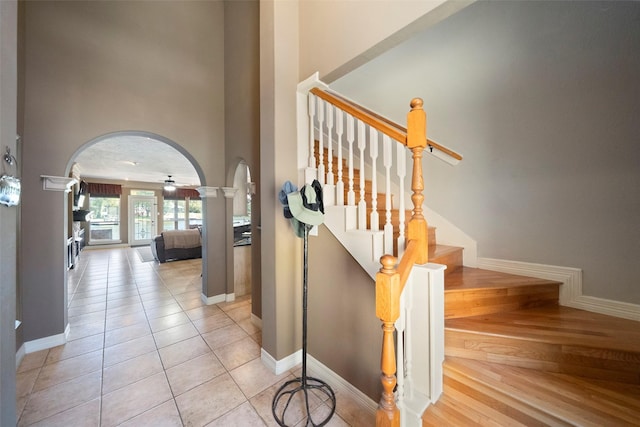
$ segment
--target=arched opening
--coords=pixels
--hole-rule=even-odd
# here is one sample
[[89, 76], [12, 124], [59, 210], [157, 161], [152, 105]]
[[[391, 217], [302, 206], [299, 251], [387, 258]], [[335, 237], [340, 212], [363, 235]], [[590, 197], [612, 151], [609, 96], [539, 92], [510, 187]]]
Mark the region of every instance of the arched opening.
[[252, 279], [251, 254], [252, 233], [251, 230], [251, 202], [255, 189], [251, 179], [251, 174], [248, 166], [244, 161], [240, 161], [235, 169], [233, 180], [233, 186], [236, 190], [233, 200], [233, 219], [234, 241], [233, 258], [234, 256], [234, 293], [235, 297], [240, 297], [251, 294]]
[[[115, 245], [135, 247], [143, 261], [165, 262], [168, 258], [159, 252], [155, 251], [157, 238], [163, 231], [197, 229], [201, 232], [205, 226], [204, 204], [196, 188], [205, 185], [204, 175], [196, 160], [181, 146], [168, 138], [148, 132], [138, 131], [123, 131], [102, 135], [87, 142], [74, 153], [67, 166], [67, 174], [78, 181], [69, 198], [69, 211], [68, 237], [74, 246], [70, 248], [68, 268], [72, 268], [81, 251], [86, 247], [111, 247]], [[207, 240], [201, 239], [199, 250], [187, 251], [189, 257], [201, 257]], [[202, 271], [207, 260], [202, 259]]]

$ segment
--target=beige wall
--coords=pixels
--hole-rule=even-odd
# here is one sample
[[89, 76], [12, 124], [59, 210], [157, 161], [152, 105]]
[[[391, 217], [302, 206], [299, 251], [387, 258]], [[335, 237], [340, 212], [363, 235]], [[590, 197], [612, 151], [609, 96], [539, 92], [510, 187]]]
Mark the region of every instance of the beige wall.
[[[62, 333], [66, 322], [59, 314], [65, 312], [64, 228], [67, 202], [62, 194], [42, 191], [40, 175], [65, 176], [71, 158], [82, 144], [110, 132], [131, 130], [152, 132], [176, 142], [196, 160], [204, 174], [203, 185], [223, 186], [225, 182], [223, 4], [219, 2], [48, 2], [29, 1], [25, 5], [25, 79], [24, 186], [23, 223], [29, 225], [23, 234], [21, 260], [22, 284], [24, 295], [25, 341]], [[224, 245], [226, 229], [213, 226], [206, 228], [207, 251], [205, 255], [209, 271], [225, 271], [227, 259]], [[226, 275], [208, 275], [205, 268], [203, 292], [208, 296], [223, 294], [226, 289]], [[219, 219], [225, 217], [224, 199], [210, 199], [205, 202], [207, 224], [222, 224]]]
[[408, 37], [414, 32], [430, 26], [469, 4], [467, 0], [446, 1], [442, 0], [412, 0], [388, 1], [372, 0], [350, 1], [300, 0], [300, 80], [305, 79], [317, 71], [323, 80], [328, 83], [358, 67]]

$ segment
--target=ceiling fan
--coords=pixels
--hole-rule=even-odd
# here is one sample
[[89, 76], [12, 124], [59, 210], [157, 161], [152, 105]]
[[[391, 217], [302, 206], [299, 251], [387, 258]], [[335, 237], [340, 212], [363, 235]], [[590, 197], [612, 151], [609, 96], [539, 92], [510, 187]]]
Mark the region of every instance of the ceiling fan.
[[168, 175], [168, 179], [164, 180], [164, 190], [168, 192], [171, 192], [176, 190], [176, 184], [171, 175]]

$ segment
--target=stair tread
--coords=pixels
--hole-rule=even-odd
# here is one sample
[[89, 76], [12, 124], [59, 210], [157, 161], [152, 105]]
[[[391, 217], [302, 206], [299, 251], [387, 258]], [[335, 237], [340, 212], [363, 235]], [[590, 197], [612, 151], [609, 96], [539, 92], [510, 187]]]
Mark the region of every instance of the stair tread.
[[471, 289], [494, 288], [506, 288], [522, 286], [541, 285], [557, 284], [562, 283], [557, 281], [536, 278], [511, 274], [468, 267], [462, 267], [451, 273], [447, 278], [445, 285], [446, 292], [450, 292], [463, 291]]
[[523, 340], [532, 340], [538, 342], [551, 343], [581, 347], [600, 348], [638, 353], [638, 358], [634, 362], [640, 364], [640, 322], [624, 319], [557, 305], [548, 305], [539, 307], [529, 308], [499, 313], [445, 320], [445, 329], [496, 336], [516, 337]]
[[515, 406], [526, 405], [571, 424], [576, 422], [580, 425], [636, 425], [640, 417], [640, 386], [626, 384], [621, 387], [620, 383], [607, 381], [580, 378], [570, 375], [546, 372], [494, 363], [447, 357], [444, 365], [445, 375], [461, 378], [468, 384], [481, 384], [494, 398], [519, 402]]

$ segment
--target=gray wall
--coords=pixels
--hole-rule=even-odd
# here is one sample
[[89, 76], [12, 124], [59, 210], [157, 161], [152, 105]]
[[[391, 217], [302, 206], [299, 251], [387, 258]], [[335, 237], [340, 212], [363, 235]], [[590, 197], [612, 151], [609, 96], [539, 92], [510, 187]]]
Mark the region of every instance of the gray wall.
[[[255, 0], [225, 2], [225, 141], [225, 150], [227, 158], [227, 186], [233, 186], [233, 175], [240, 160], [244, 160], [250, 170], [252, 181], [256, 182], [257, 192], [252, 198], [252, 238], [251, 254], [252, 275], [251, 273], [252, 313], [259, 318], [262, 318], [261, 301], [260, 261], [261, 242], [260, 237], [260, 158], [259, 109], [260, 104], [259, 69], [259, 2]], [[227, 266], [228, 272], [233, 272], [233, 233], [230, 229], [231, 244], [228, 244], [229, 257]], [[229, 282], [233, 284], [232, 277]]]
[[[16, 299], [18, 207], [0, 205], [0, 426], [16, 425], [16, 374], [15, 370], [16, 336], [14, 324], [16, 317]], [[16, 133], [17, 96], [17, 13], [18, 7], [17, 2], [2, 1], [0, 5], [0, 72], [0, 155], [0, 174], [18, 175], [17, 165], [11, 166], [2, 159], [8, 146], [12, 153], [17, 155]]]
[[[28, 341], [62, 333], [67, 320], [63, 318], [66, 286], [64, 263], [65, 250], [66, 199], [63, 193], [43, 192], [39, 175], [64, 175], [70, 159], [81, 145], [105, 133], [130, 130], [148, 131], [175, 141], [197, 160], [205, 176], [204, 185], [223, 186], [225, 182], [224, 109], [224, 11], [222, 2], [30, 2], [25, 3], [25, 72], [23, 224], [28, 224], [22, 235], [21, 268], [24, 314], [24, 340]], [[226, 289], [226, 262], [224, 217], [226, 213], [224, 198], [205, 199], [206, 222], [213, 225], [205, 230], [207, 267], [216, 275], [204, 273], [206, 296], [224, 294]]]
[[640, 134], [640, 2], [478, 2], [333, 83], [332, 88], [403, 124], [411, 97], [423, 97], [428, 117], [428, 136], [462, 153], [466, 157], [455, 169], [429, 156], [425, 158], [426, 203], [478, 241], [478, 256], [581, 268], [584, 272], [584, 295], [640, 304], [640, 265], [635, 258], [640, 252], [640, 146], [637, 139]]
[[308, 305], [308, 353], [375, 401], [379, 400], [382, 389], [380, 379], [380, 363], [382, 338], [381, 323], [376, 317], [375, 290], [375, 283], [326, 227], [320, 225], [317, 237], [309, 236]]

